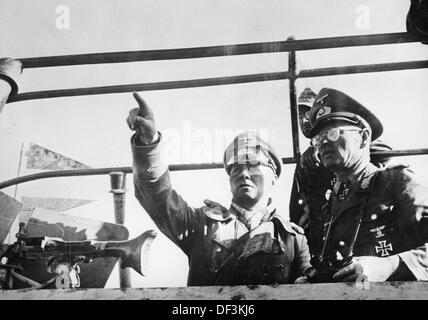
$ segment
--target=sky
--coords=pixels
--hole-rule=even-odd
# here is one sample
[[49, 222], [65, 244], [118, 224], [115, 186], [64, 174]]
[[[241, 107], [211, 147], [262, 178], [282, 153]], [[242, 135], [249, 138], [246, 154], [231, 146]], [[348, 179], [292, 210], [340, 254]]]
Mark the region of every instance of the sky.
[[[336, 0], [328, 1], [257, 1], [253, 0], [111, 1], [0, 0], [0, 57], [21, 58], [119, 51], [165, 49], [276, 41], [281, 41], [291, 36], [302, 39], [395, 32], [405, 32], [405, 19], [410, 0], [387, 1]], [[292, 150], [288, 80], [211, 87], [144, 92], [142, 96], [153, 109], [159, 129], [167, 138], [166, 157], [173, 163], [220, 162], [229, 136], [246, 129], [254, 129], [268, 134], [271, 143], [282, 157], [292, 157]], [[132, 165], [129, 138], [132, 134], [125, 122], [129, 109], [137, 106], [130, 93], [26, 101], [6, 105], [0, 117], [0, 182], [17, 176], [21, 146], [33, 142], [95, 168]], [[227, 57], [29, 69], [22, 74], [20, 92], [56, 89], [180, 80], [269, 72], [287, 71], [287, 52]], [[425, 96], [428, 79], [427, 70], [412, 70], [300, 79], [296, 83], [298, 93], [308, 86], [317, 91], [326, 86], [344, 91], [371, 109], [382, 121], [385, 127], [383, 138], [396, 149], [428, 148], [428, 139], [425, 128], [428, 117], [428, 103]], [[24, 197], [57, 197], [95, 200], [89, 204], [69, 210], [66, 214], [114, 222], [113, 205], [108, 175], [40, 180], [20, 185], [17, 192], [17, 201]], [[320, 50], [297, 53], [298, 69], [428, 59], [428, 46], [417, 43], [408, 44]], [[185, 286], [188, 268], [186, 256], [161, 233], [153, 243], [148, 276], [144, 278], [132, 272], [133, 287]], [[207, 197], [229, 207], [231, 196], [227, 175], [223, 169], [171, 173], [173, 186], [192, 206], [199, 207]], [[128, 176], [126, 218], [125, 223], [132, 237], [156, 227], [134, 197], [132, 178]], [[278, 210], [286, 216], [294, 166], [286, 164], [273, 196]], [[411, 164], [415, 172], [428, 181], [425, 165], [427, 156], [397, 158], [393, 161]], [[107, 286], [118, 287], [117, 271], [114, 270]], [[21, 165], [20, 175], [42, 172]], [[1, 190], [10, 195], [14, 195], [15, 187]], [[309, 145], [301, 135], [301, 151]]]

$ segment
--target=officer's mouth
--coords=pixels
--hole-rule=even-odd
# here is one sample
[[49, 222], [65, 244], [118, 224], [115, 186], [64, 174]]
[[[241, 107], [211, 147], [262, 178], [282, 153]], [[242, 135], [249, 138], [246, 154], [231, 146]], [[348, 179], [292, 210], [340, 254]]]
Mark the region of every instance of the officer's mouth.
[[251, 184], [245, 183], [243, 183], [239, 185], [239, 189], [244, 189], [253, 188], [255, 187]]

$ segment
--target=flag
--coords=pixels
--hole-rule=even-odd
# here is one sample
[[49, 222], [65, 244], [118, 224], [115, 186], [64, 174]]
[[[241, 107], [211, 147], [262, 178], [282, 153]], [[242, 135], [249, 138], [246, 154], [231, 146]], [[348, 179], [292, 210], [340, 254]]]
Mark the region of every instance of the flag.
[[81, 169], [89, 169], [90, 167], [82, 163], [50, 150], [38, 145], [34, 143], [30, 143], [29, 149], [26, 153], [27, 159], [26, 168], [33, 169], [56, 170]]
[[48, 197], [50, 198], [28, 197], [22, 197], [21, 200], [26, 210], [34, 208], [39, 208], [52, 210], [59, 211], [64, 211], [80, 206], [93, 202], [94, 200], [79, 199], [65, 198], [56, 198]]

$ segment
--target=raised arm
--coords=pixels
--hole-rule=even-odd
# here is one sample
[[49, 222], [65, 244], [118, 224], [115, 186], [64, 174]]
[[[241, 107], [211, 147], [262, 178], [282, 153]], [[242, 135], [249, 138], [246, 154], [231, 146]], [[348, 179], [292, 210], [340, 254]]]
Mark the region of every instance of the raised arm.
[[174, 242], [189, 256], [195, 232], [203, 230], [203, 216], [200, 211], [191, 208], [171, 186], [170, 176], [167, 165], [162, 163], [160, 155], [161, 149], [162, 137], [161, 133], [157, 131], [153, 112], [143, 98], [134, 92], [134, 97], [140, 107], [130, 110], [127, 120], [128, 125], [135, 133], [131, 139], [131, 143], [133, 158], [133, 166], [135, 194], [140, 203], [163, 233]]

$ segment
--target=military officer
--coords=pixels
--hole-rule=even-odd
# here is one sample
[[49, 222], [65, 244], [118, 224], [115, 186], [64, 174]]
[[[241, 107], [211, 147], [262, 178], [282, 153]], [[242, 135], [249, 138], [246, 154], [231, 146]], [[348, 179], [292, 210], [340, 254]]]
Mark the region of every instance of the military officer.
[[[290, 221], [294, 222], [305, 229], [308, 233], [309, 223], [309, 214], [318, 214], [322, 207], [327, 201], [326, 197], [335, 183], [336, 178], [333, 172], [322, 165], [317, 155], [317, 151], [313, 145], [310, 145], [301, 156], [299, 161], [296, 165], [289, 205]], [[299, 118], [299, 123], [301, 131], [305, 137], [309, 139], [311, 126], [309, 120], [310, 111], [315, 100], [316, 94], [309, 88], [305, 88], [299, 96], [297, 101]], [[373, 152], [380, 151], [391, 151], [392, 148], [379, 139], [371, 143], [370, 148], [370, 161], [378, 167], [384, 167], [390, 158], [380, 155], [373, 154]]]
[[9, 58], [0, 58], [0, 114], [2, 111], [4, 106], [9, 99], [13, 96], [17, 94], [18, 90], [18, 81], [20, 77], [22, 70], [22, 65], [20, 61]]
[[313, 256], [312, 263], [316, 268], [327, 265], [333, 267], [333, 281], [353, 281], [363, 276], [370, 281], [415, 280], [428, 280], [428, 209], [427, 189], [417, 181], [412, 171], [407, 166], [398, 166], [379, 168], [370, 163], [369, 147], [371, 141], [378, 138], [383, 132], [383, 127], [379, 119], [364, 106], [343, 92], [325, 87], [318, 94], [310, 113], [312, 143], [316, 149], [323, 165], [334, 172], [337, 181], [329, 198], [320, 215], [310, 215], [309, 245]]
[[219, 206], [190, 207], [172, 187], [168, 167], [160, 162], [162, 135], [157, 131], [153, 113], [145, 102], [138, 94], [133, 94], [140, 107], [131, 110], [127, 120], [129, 127], [136, 132], [131, 139], [136, 197], [163, 233], [184, 251], [189, 259], [188, 285], [227, 285], [291, 283], [300, 277], [309, 266], [310, 255], [305, 237], [295, 232], [289, 222], [277, 212], [270, 194], [281, 171], [281, 162], [273, 149], [254, 132], [245, 132], [237, 136], [226, 149], [224, 153], [224, 167], [228, 175], [233, 199], [229, 209], [223, 212]]

